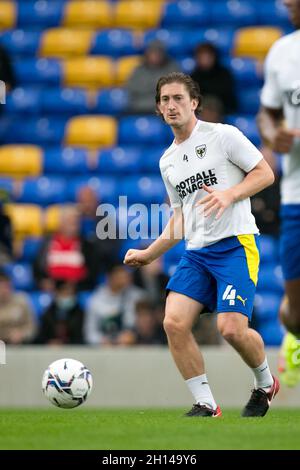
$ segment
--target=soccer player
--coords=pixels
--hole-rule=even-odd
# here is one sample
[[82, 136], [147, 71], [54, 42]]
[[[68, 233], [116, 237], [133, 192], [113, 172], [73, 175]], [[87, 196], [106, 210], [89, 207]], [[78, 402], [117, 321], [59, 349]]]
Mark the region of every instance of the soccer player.
[[300, 242], [300, 29], [300, 0], [284, 0], [285, 4], [289, 10], [291, 19], [297, 30], [275, 42], [268, 54], [265, 65], [265, 82], [261, 96], [261, 102], [262, 106], [258, 116], [259, 127], [263, 140], [276, 152], [283, 154], [283, 174], [281, 186], [281, 217], [282, 221], [280, 247], [281, 260], [285, 282], [286, 297], [281, 305], [280, 314], [281, 320], [287, 330], [281, 349], [279, 364], [279, 370], [282, 380], [286, 385], [293, 386], [300, 380]]
[[265, 416], [271, 401], [279, 390], [279, 382], [271, 374], [265, 354], [263, 340], [257, 332], [249, 328], [248, 323], [251, 316], [259, 266], [258, 230], [251, 212], [249, 197], [273, 183], [274, 177], [272, 171], [259, 152], [238, 129], [232, 126], [204, 122], [197, 119], [201, 108], [201, 97], [198, 85], [187, 75], [175, 72], [160, 78], [157, 84], [156, 95], [157, 111], [171, 128], [176, 138], [160, 159], [160, 169], [174, 212], [160, 237], [144, 250], [129, 249], [123, 262], [131, 266], [140, 266], [150, 263], [177, 243], [183, 225], [186, 250], [174, 274], [167, 285], [167, 296], [164, 326], [168, 339], [169, 347], [176, 364], [195, 400], [195, 404], [186, 416], [217, 417], [222, 414], [214, 399], [206, 377], [203, 359], [191, 331], [194, 321], [204, 308], [218, 313], [218, 329], [223, 336], [234, 348], [254, 373], [255, 386], [250, 399], [243, 411], [242, 416]]

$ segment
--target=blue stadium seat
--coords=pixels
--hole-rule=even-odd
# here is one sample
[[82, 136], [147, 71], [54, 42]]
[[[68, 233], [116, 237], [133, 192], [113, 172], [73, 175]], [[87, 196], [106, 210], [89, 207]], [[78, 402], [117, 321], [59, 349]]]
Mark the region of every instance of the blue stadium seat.
[[26, 238], [23, 243], [23, 247], [22, 251], [21, 260], [23, 262], [31, 262], [35, 259], [40, 248], [42, 243], [42, 239], [40, 238]]
[[162, 16], [162, 27], [183, 26], [195, 26], [208, 24], [210, 20], [210, 3], [204, 1], [198, 0], [197, 2], [188, 0], [173, 2], [167, 2]]
[[239, 112], [242, 114], [251, 114], [256, 115], [259, 109], [260, 105], [260, 97], [261, 89], [256, 87], [251, 88], [246, 87], [242, 88], [237, 88], [237, 97]]
[[[13, 184], [13, 179], [0, 177], [0, 186], [1, 192], [4, 191], [6, 192], [9, 197], [11, 197], [13, 194], [14, 187]], [[1, 128], [1, 124], [0, 126]]]
[[128, 104], [128, 94], [126, 90], [121, 88], [115, 88], [113, 89], [100, 91], [97, 95], [96, 100], [94, 107], [94, 112], [104, 114], [114, 115], [119, 114], [127, 110]]
[[115, 204], [118, 200], [119, 193], [118, 186], [119, 188], [118, 182], [116, 179], [108, 177], [76, 177], [78, 178], [73, 178], [68, 181], [67, 190], [67, 196], [68, 200], [75, 202], [77, 197], [78, 192], [81, 187], [88, 186], [94, 190], [97, 195], [100, 202], [107, 203]]
[[18, 26], [26, 28], [32, 27], [45, 28], [45, 27], [58, 26], [60, 23], [62, 18], [64, 6], [64, 2], [57, 0], [45, 0], [41, 1], [18, 1], [18, 9], [17, 22]]
[[45, 89], [41, 95], [41, 106], [42, 112], [46, 114], [51, 113], [70, 115], [81, 114], [89, 112], [88, 98], [85, 90], [72, 88], [53, 88], [51, 89]]
[[84, 311], [86, 311], [88, 307], [89, 302], [93, 294], [93, 292], [91, 291], [83, 291], [78, 294], [78, 300], [79, 304]]
[[278, 295], [282, 295], [284, 291], [284, 284], [282, 272], [280, 265], [261, 265], [259, 273], [259, 278], [257, 288], [257, 292], [259, 293], [268, 291], [277, 293]]
[[120, 145], [133, 144], [138, 145], [140, 144], [145, 145], [149, 144], [154, 145], [158, 145], [171, 144], [172, 140], [171, 132], [165, 124], [158, 117], [152, 116], [145, 117], [133, 116], [121, 118], [119, 124], [119, 134], [118, 141]]
[[195, 29], [190, 31], [186, 39], [190, 44], [190, 49], [194, 50], [198, 43], [209, 42], [215, 45], [215, 46], [224, 56], [228, 56], [233, 46], [234, 41], [235, 29], [228, 27], [219, 27], [221, 28]]
[[260, 255], [261, 263], [276, 263], [276, 265], [279, 261], [279, 245], [278, 240], [274, 237], [270, 235], [266, 235], [262, 234], [259, 238], [260, 249], [261, 253]]
[[147, 146], [147, 147], [143, 149], [143, 158], [141, 163], [142, 165], [142, 170], [146, 173], [153, 173], [160, 174], [159, 163], [159, 161], [163, 154], [166, 149], [167, 145], [163, 147], [153, 146]]
[[59, 85], [62, 75], [62, 67], [60, 61], [53, 59], [39, 58], [41, 59], [31, 59], [27, 59], [17, 60], [14, 64], [15, 72], [18, 83], [23, 84], [41, 84], [50, 86], [51, 85]]
[[214, 24], [227, 25], [231, 25], [237, 27], [256, 24], [257, 22], [256, 8], [256, 4], [252, 1], [242, 0], [235, 0], [221, 1], [217, 0], [212, 2], [211, 10], [213, 22]]
[[24, 113], [33, 114], [39, 114], [41, 111], [41, 91], [37, 89], [33, 88], [25, 87], [18, 87], [8, 94], [6, 101], [6, 111], [11, 114], [20, 114]]
[[142, 162], [144, 158], [144, 153], [142, 149], [138, 147], [115, 147], [111, 149], [104, 149], [99, 152], [98, 164], [94, 171], [99, 172], [99, 174], [114, 174], [135, 173], [141, 173]]
[[66, 199], [66, 183], [64, 178], [58, 177], [48, 177], [44, 176], [36, 179], [28, 179], [24, 180], [19, 194], [15, 201], [22, 203], [29, 203], [38, 204], [44, 206], [52, 204], [63, 203]]
[[232, 73], [234, 77], [236, 85], [244, 89], [245, 89], [245, 85], [257, 86], [261, 87], [262, 83], [262, 75], [260, 72], [256, 61], [252, 59], [248, 58], [241, 58], [235, 57], [237, 58], [231, 58], [225, 65], [229, 66]]
[[256, 294], [255, 299], [255, 315], [258, 322], [266, 321], [270, 320], [274, 320], [278, 317], [279, 313], [279, 309], [282, 298], [282, 296], [275, 293], [271, 293], [268, 291], [264, 292], [259, 293], [261, 294]]
[[14, 30], [0, 33], [0, 40], [2, 44], [11, 56], [35, 56], [39, 49], [40, 45], [41, 32], [35, 31], [26, 31], [19, 29]]
[[105, 31], [98, 31], [95, 35], [93, 39], [93, 43], [90, 50], [91, 54], [111, 56], [112, 57], [118, 57], [126, 55], [131, 55], [140, 54], [142, 51], [142, 46], [141, 41], [137, 41], [137, 37], [132, 31], [119, 29], [112, 29]]
[[180, 68], [183, 72], [183, 73], [190, 74], [192, 73], [195, 67], [196, 63], [195, 64], [195, 59], [191, 57], [186, 57], [179, 60], [179, 64]]
[[290, 26], [290, 22], [287, 8], [284, 6], [283, 1], [266, 0], [262, 1], [258, 0], [256, 4], [258, 23], [265, 25], [284, 26]]
[[272, 321], [268, 322], [265, 322], [258, 326], [258, 330], [261, 335], [262, 335], [264, 342], [266, 346], [280, 346], [284, 335], [284, 330], [282, 326], [279, 322], [278, 319], [275, 323], [273, 319]]
[[152, 40], [159, 40], [164, 43], [166, 48], [167, 52], [176, 58], [186, 56], [194, 52], [190, 43], [189, 38], [190, 31], [183, 30], [165, 29], [159, 29], [157, 30], [152, 30], [145, 33], [144, 38], [144, 42], [146, 47]]
[[3, 138], [3, 143], [28, 143], [46, 145], [60, 144], [63, 139], [66, 120], [61, 118], [52, 119], [44, 118], [28, 118], [25, 120], [20, 118], [11, 120], [6, 123]]
[[34, 289], [34, 280], [33, 275], [32, 268], [31, 264], [27, 263], [15, 263], [6, 266], [6, 270], [11, 279], [13, 286], [16, 290], [21, 290], [28, 291]]
[[43, 172], [46, 174], [63, 174], [67, 175], [78, 174], [85, 174], [90, 172], [89, 161], [89, 157], [88, 153], [85, 149], [68, 147], [63, 148], [59, 147], [54, 148], [47, 148], [44, 150], [43, 167]]
[[246, 115], [241, 116], [237, 115], [228, 115], [226, 118], [226, 123], [235, 126], [242, 132], [246, 135], [246, 136], [254, 145], [259, 146], [260, 144], [260, 138], [257, 127], [255, 117], [256, 116]]
[[147, 204], [163, 203], [166, 197], [165, 188], [161, 178], [158, 176], [153, 176], [133, 177], [133, 176], [122, 180], [120, 187], [120, 194], [128, 196], [128, 204], [136, 203]]
[[51, 294], [45, 292], [39, 291], [34, 291], [29, 293], [29, 299], [33, 308], [33, 310], [36, 316], [36, 318], [38, 321], [45, 311], [50, 305], [52, 301], [53, 297]]

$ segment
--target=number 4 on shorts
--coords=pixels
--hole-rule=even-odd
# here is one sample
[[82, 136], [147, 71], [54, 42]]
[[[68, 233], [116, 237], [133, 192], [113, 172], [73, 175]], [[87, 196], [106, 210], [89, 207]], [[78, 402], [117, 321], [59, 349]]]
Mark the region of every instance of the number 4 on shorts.
[[227, 300], [229, 301], [229, 305], [235, 305], [236, 291], [236, 289], [233, 289], [233, 285], [228, 285], [225, 290], [223, 295], [222, 300]]

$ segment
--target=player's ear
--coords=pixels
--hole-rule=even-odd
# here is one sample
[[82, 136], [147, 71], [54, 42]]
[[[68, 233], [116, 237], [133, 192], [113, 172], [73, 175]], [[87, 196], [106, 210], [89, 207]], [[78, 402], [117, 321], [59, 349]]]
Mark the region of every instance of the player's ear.
[[197, 108], [198, 104], [198, 100], [194, 99], [193, 98], [191, 102], [192, 108], [192, 109], [194, 112]]

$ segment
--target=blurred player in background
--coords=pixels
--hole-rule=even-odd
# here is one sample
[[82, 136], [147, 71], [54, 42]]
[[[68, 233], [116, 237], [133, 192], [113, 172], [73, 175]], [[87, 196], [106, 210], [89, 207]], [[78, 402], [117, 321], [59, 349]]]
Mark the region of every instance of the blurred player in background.
[[195, 404], [186, 416], [217, 417], [222, 414], [214, 399], [205, 372], [204, 361], [191, 330], [199, 314], [205, 309], [218, 312], [218, 328], [223, 337], [231, 344], [254, 373], [255, 386], [250, 399], [242, 413], [243, 417], [264, 416], [268, 410], [271, 401], [279, 390], [279, 381], [271, 375], [265, 354], [263, 341], [259, 334], [248, 326], [252, 311], [258, 272], [259, 258], [257, 239], [258, 230], [251, 212], [249, 197], [274, 182], [274, 175], [262, 155], [239, 130], [232, 126], [208, 123], [197, 119], [201, 110], [201, 97], [198, 84], [188, 76], [181, 73], [172, 73], [159, 79], [156, 91], [157, 112], [172, 129], [175, 139], [160, 159], [160, 168], [174, 213], [160, 237], [144, 250], [128, 250], [124, 262], [132, 267], [148, 264], [173, 247], [184, 235], [186, 242], [186, 250], [174, 274], [167, 285], [168, 293], [164, 324], [170, 349], [176, 364], [195, 400]]
[[297, 30], [275, 42], [267, 57], [265, 65], [265, 83], [262, 91], [261, 100], [262, 107], [258, 116], [259, 127], [263, 140], [276, 152], [283, 154], [283, 174], [281, 186], [281, 217], [282, 221], [281, 232], [281, 260], [285, 281], [286, 295], [280, 309], [280, 315], [282, 322], [288, 331], [283, 342], [280, 355], [279, 370], [283, 382], [291, 387], [300, 380], [300, 29], [300, 0], [285, 0], [284, 2], [290, 13], [291, 19]]

